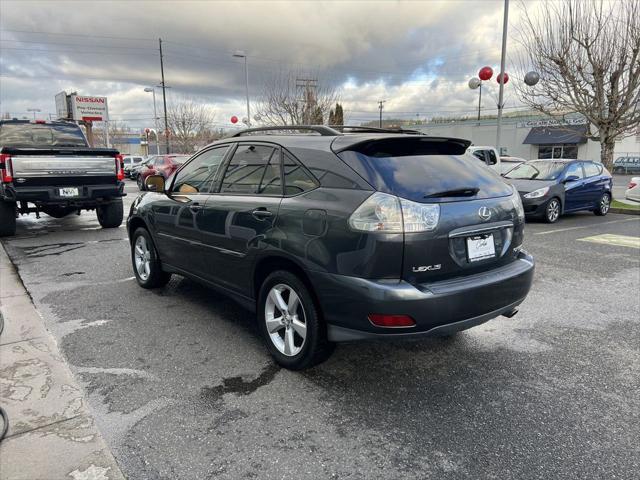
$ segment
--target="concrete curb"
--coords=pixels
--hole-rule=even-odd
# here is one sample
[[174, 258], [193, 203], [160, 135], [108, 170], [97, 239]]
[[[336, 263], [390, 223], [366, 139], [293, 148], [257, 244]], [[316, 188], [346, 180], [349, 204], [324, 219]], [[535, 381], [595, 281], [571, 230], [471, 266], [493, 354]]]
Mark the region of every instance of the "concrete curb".
[[621, 208], [614, 207], [610, 208], [609, 213], [625, 214], [630, 215], [640, 215], [640, 209], [635, 209], [637, 210], [631, 209], [627, 209]]
[[88, 408], [84, 393], [75, 380], [65, 359], [60, 353], [54, 337], [47, 331], [18, 274], [2, 246], [0, 246], [0, 313], [4, 321], [4, 329], [0, 336], [0, 402], [9, 416], [9, 431], [0, 445], [0, 479], [51, 480], [121, 480], [125, 478], [100, 433]]

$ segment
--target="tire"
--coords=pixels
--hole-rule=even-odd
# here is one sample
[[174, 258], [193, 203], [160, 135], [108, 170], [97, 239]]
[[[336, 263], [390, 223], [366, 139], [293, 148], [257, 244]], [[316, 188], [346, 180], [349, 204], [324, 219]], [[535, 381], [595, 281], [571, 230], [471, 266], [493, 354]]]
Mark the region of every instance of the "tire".
[[[258, 326], [270, 353], [278, 364], [285, 368], [292, 370], [300, 370], [312, 367], [326, 360], [333, 351], [334, 345], [326, 340], [326, 330], [318, 308], [310, 292], [303, 282], [295, 275], [288, 271], [280, 270], [272, 273], [265, 279], [260, 289], [258, 301]], [[289, 311], [292, 302], [296, 303], [295, 313]], [[298, 303], [293, 300], [292, 293], [298, 297]], [[283, 309], [278, 308], [278, 304], [282, 305]]]
[[143, 180], [141, 175], [138, 175], [136, 180], [137, 184], [138, 187], [140, 191], [145, 191], [145, 188]]
[[122, 199], [120, 198], [98, 207], [96, 209], [98, 220], [102, 228], [117, 228], [122, 224], [124, 211]]
[[144, 228], [140, 227], [135, 230], [131, 242], [131, 258], [133, 270], [137, 281], [140, 286], [147, 289], [151, 289], [165, 286], [171, 278], [171, 274], [163, 271], [161, 265], [155, 246], [148, 231]]
[[16, 204], [13, 202], [7, 202], [0, 200], [0, 237], [11, 236], [15, 235], [16, 231]]
[[51, 206], [49, 207], [45, 208], [44, 207], [42, 211], [46, 214], [54, 218], [62, 218], [72, 213], [78, 209], [55, 206]]
[[559, 219], [561, 212], [561, 205], [560, 201], [556, 196], [548, 201], [543, 215], [543, 219], [548, 223], [555, 223]]
[[595, 215], [600, 216], [605, 216], [608, 212], [610, 208], [611, 199], [611, 195], [608, 193], [604, 193], [600, 198], [597, 206], [594, 211]]

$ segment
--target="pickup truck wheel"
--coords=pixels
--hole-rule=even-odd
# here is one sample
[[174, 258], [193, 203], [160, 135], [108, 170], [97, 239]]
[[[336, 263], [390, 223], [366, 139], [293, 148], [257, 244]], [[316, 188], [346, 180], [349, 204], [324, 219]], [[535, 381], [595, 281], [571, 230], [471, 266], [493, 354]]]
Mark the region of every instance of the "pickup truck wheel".
[[15, 235], [16, 229], [16, 205], [14, 202], [10, 202], [0, 201], [0, 236], [11, 236]]
[[140, 227], [134, 233], [131, 242], [131, 255], [133, 268], [136, 279], [140, 286], [147, 289], [161, 287], [167, 284], [171, 278], [171, 274], [163, 271], [161, 265], [155, 246], [148, 231], [144, 228]]
[[104, 228], [117, 228], [122, 224], [124, 211], [122, 199], [117, 199], [103, 205], [98, 206], [96, 210], [99, 223]]
[[300, 370], [312, 367], [326, 360], [333, 351], [334, 344], [328, 342], [322, 318], [313, 298], [305, 284], [293, 273], [281, 270], [273, 272], [266, 278], [261, 287], [258, 302], [258, 325], [269, 351], [277, 363], [290, 370]]

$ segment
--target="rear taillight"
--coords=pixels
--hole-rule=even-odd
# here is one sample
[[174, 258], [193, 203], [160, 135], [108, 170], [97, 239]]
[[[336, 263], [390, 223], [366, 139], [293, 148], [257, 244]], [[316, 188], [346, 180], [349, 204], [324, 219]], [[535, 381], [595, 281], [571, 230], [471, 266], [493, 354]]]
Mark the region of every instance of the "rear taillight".
[[6, 154], [0, 154], [0, 169], [1, 181], [4, 183], [11, 183], [13, 180], [13, 176], [12, 163], [10, 155]]
[[635, 182], [631, 181], [628, 185], [627, 189], [631, 189], [637, 186], [637, 184]]
[[350, 226], [355, 230], [372, 232], [405, 233], [430, 231], [435, 229], [438, 223], [440, 214], [440, 206], [436, 204], [423, 204], [400, 198], [380, 192], [376, 192], [364, 201], [354, 212], [349, 219]]
[[124, 159], [123, 155], [119, 154], [115, 156], [116, 168], [116, 174], [117, 180], [124, 180], [125, 177], [124, 172]]
[[370, 322], [376, 326], [383, 327], [410, 327], [415, 326], [415, 322], [412, 317], [407, 315], [387, 314], [369, 314], [368, 319], [369, 317]]

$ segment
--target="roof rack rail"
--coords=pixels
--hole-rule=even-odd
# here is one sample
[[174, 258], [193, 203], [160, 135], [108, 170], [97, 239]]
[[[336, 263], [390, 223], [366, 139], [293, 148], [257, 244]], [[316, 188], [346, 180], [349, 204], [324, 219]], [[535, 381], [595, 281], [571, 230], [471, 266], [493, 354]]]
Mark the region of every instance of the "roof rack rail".
[[397, 128], [382, 128], [366, 126], [335, 125], [331, 125], [330, 127], [343, 133], [347, 133], [345, 131], [353, 132], [366, 133], [399, 133], [406, 134], [425, 135], [424, 133], [417, 130]]
[[230, 136], [231, 137], [240, 137], [246, 135], [260, 132], [277, 131], [310, 131], [318, 133], [322, 136], [338, 136], [342, 134], [334, 129], [327, 126], [319, 125], [283, 125], [281, 126], [268, 126], [244, 129]]

